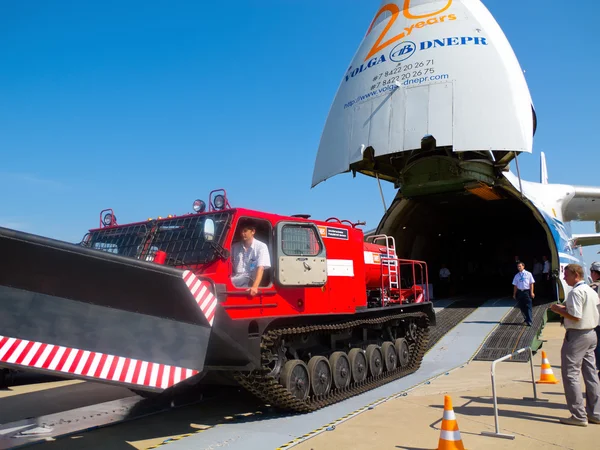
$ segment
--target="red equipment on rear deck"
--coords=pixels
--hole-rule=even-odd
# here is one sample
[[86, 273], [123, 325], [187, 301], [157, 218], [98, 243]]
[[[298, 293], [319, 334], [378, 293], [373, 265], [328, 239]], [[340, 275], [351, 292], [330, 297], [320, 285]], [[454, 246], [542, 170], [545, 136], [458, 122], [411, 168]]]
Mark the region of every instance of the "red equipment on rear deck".
[[[284, 216], [231, 207], [224, 190], [212, 191], [208, 202], [194, 201], [194, 213], [119, 225], [112, 210], [105, 210], [99, 228], [90, 231], [79, 246], [0, 228], [0, 253], [15, 255], [13, 259], [0, 260], [0, 365], [93, 380], [123, 384], [135, 390], [160, 391], [188, 379], [198, 380], [207, 374], [236, 381], [270, 404], [298, 411], [313, 410], [416, 370], [425, 351], [429, 324], [436, 320], [427, 290], [418, 285], [428, 283], [426, 263], [396, 258], [393, 238], [378, 235], [366, 242], [357, 224], [332, 218], [325, 221], [309, 220], [309, 216]], [[240, 238], [240, 228], [250, 220], [256, 229], [255, 238], [268, 245], [271, 267], [266, 269], [256, 296], [251, 296], [248, 287], [233, 284], [231, 250]]]
[[[395, 241], [393, 237], [385, 235], [375, 235], [368, 237], [364, 245], [364, 253], [366, 268], [366, 285], [369, 301], [374, 306], [388, 306], [389, 304], [418, 303], [429, 300], [427, 264], [423, 261], [397, 259]], [[416, 281], [424, 282], [425, 290]], [[383, 244], [376, 244], [382, 240]]]

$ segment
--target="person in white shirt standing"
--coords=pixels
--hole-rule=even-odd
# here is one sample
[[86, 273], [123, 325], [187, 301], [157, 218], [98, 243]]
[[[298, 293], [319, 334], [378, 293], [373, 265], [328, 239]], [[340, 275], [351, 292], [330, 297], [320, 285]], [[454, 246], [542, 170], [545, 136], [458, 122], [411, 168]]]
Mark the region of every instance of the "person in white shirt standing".
[[[594, 351], [597, 344], [597, 338], [594, 328], [599, 324], [600, 314], [598, 309], [599, 299], [598, 294], [584, 282], [584, 272], [582, 266], [575, 264], [568, 264], [564, 270], [564, 278], [567, 284], [573, 288], [569, 293], [563, 305], [553, 304], [550, 309], [564, 318], [564, 324], [566, 331], [561, 352], [561, 369], [567, 405], [572, 417], [560, 419], [561, 423], [580, 426], [587, 426], [588, 422], [600, 425], [600, 382], [596, 368]], [[579, 379], [582, 374], [586, 389], [586, 403], [585, 408]]]
[[525, 264], [518, 260], [517, 265], [518, 272], [513, 279], [513, 299], [516, 299], [524, 317], [525, 323], [528, 327], [532, 325], [532, 302], [535, 297], [534, 290], [534, 285], [535, 281], [532, 274], [525, 269]]
[[232, 283], [237, 287], [250, 287], [249, 292], [251, 296], [257, 295], [259, 286], [264, 274], [265, 270], [271, 267], [269, 251], [266, 244], [254, 238], [256, 231], [255, 224], [248, 222], [240, 226], [242, 241], [233, 244], [231, 255], [232, 265]]

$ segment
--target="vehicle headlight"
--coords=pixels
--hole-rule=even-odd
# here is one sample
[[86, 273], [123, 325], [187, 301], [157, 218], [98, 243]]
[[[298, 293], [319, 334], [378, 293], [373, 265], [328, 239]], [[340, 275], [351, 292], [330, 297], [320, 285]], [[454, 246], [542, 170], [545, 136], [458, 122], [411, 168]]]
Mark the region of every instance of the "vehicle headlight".
[[109, 226], [113, 224], [113, 221], [116, 222], [116, 218], [113, 217], [113, 214], [109, 213], [108, 213], [104, 215], [103, 219], [103, 223], [105, 226]]
[[213, 201], [216, 209], [223, 209], [225, 203], [225, 199], [223, 195], [220, 194], [215, 196]]
[[203, 200], [198, 199], [193, 202], [193, 209], [196, 213], [200, 213], [204, 212], [206, 208], [206, 204], [205, 203]]

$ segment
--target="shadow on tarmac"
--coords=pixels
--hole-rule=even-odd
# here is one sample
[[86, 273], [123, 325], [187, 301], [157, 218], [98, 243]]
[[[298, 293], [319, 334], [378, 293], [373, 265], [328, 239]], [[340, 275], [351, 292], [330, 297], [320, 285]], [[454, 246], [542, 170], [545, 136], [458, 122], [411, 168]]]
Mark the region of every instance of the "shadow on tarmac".
[[[178, 399], [157, 397], [140, 401], [131, 412], [137, 419], [118, 423], [118, 426], [108, 426], [59, 438], [55, 441], [38, 444], [35, 447], [44, 450], [73, 450], [77, 449], [88, 450], [110, 449], [117, 450], [146, 449], [182, 435], [200, 433], [220, 424], [235, 422], [248, 422], [261, 421], [295, 415], [281, 412], [273, 408], [262, 405], [260, 400], [238, 387], [217, 387], [203, 386], [204, 392], [202, 399], [198, 403], [186, 405], [157, 414], [152, 413], [176, 403], [186, 401], [185, 395]], [[188, 401], [194, 396], [189, 394]]]
[[7, 391], [11, 387], [59, 381], [64, 381], [67, 379], [58, 377], [28, 372], [23, 372], [10, 369], [4, 369], [0, 368], [0, 391]]
[[396, 446], [395, 448], [399, 449], [408, 450], [432, 450], [429, 448], [422, 448], [412, 447]]
[[[526, 406], [537, 406], [564, 411], [566, 410], [564, 405], [559, 403], [543, 402], [538, 402], [531, 400], [522, 400], [511, 398], [498, 397], [499, 413], [501, 417], [509, 417], [534, 421], [552, 423], [559, 423], [559, 417], [554, 415], [536, 414], [523, 411], [517, 411], [504, 408], [501, 405]], [[461, 415], [478, 417], [479, 416], [494, 416], [493, 398], [462, 396], [468, 402], [462, 406], [454, 406], [454, 412]], [[443, 405], [428, 405], [432, 408], [443, 410]], [[482, 403], [490, 406], [471, 406], [471, 403]]]
[[133, 396], [135, 394], [126, 388], [110, 385], [94, 383], [78, 383], [65, 386], [62, 386], [0, 398], [1, 405], [0, 410], [0, 424], [14, 422], [27, 418], [43, 416], [73, 409]]

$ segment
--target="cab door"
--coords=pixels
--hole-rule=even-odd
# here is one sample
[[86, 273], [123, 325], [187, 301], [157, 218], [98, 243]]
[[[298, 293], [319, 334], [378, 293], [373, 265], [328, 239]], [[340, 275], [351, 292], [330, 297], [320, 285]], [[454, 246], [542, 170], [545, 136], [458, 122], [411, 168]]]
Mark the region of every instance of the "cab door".
[[277, 249], [277, 255], [275, 271], [275, 279], [280, 286], [293, 287], [304, 287], [323, 286], [327, 280], [326, 250], [317, 227], [313, 223], [291, 222], [281, 222], [277, 224], [275, 233]]

